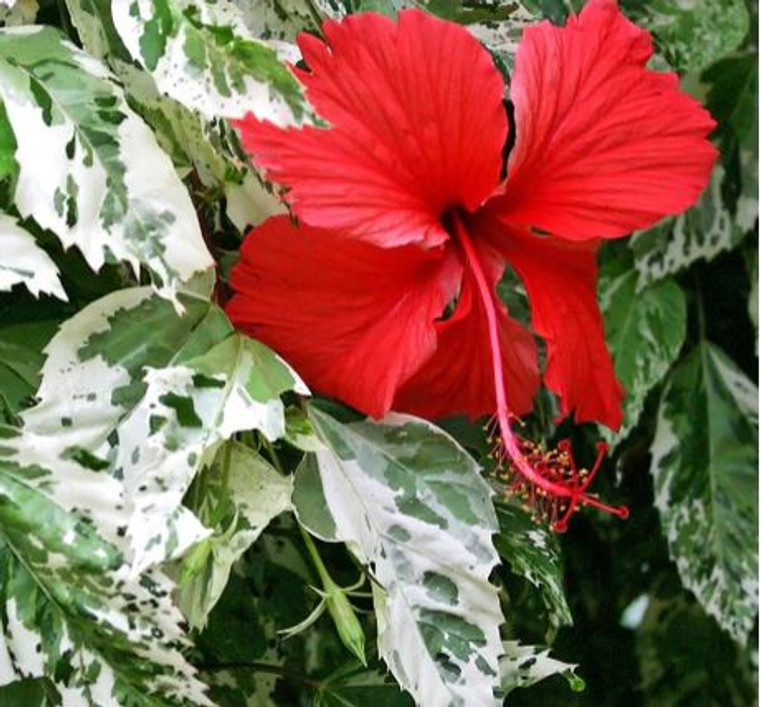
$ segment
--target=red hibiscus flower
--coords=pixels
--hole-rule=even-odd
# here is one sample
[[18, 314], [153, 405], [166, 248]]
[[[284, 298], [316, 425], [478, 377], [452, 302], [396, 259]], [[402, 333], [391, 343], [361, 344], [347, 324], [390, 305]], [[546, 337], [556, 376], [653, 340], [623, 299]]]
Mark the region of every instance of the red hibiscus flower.
[[[577, 470], [568, 449], [543, 454], [517, 437], [510, 427], [511, 418], [529, 412], [540, 379], [534, 335], [510, 316], [494, 290], [507, 263], [519, 274], [530, 300], [533, 330], [547, 343], [545, 384], [560, 397], [562, 414], [619, 427], [623, 391], [614, 374], [596, 298], [596, 252], [600, 239], [623, 236], [691, 206], [704, 188], [717, 153], [705, 137], [715, 125], [707, 112], [677, 87], [677, 77], [644, 68], [653, 51], [650, 35], [627, 21], [613, 0], [593, 0], [562, 29], [545, 21], [525, 30], [507, 95], [515, 110], [512, 127], [504, 107], [505, 83], [487, 51], [464, 28], [417, 10], [400, 11], [397, 22], [371, 12], [324, 24], [325, 41], [302, 33], [298, 42], [308, 69], [297, 71], [311, 103], [330, 126], [282, 129], [249, 116], [237, 123], [247, 150], [271, 180], [282, 184], [298, 225], [285, 216], [271, 218], [248, 234], [230, 281], [236, 293], [226, 309], [236, 325], [284, 355], [314, 389], [339, 398], [377, 419], [392, 408], [425, 416], [496, 414], [501, 451], [532, 493], [559, 500], [558, 526], [582, 503], [617, 512], [585, 493], [593, 475]], [[504, 144], [513, 145], [505, 165]]]

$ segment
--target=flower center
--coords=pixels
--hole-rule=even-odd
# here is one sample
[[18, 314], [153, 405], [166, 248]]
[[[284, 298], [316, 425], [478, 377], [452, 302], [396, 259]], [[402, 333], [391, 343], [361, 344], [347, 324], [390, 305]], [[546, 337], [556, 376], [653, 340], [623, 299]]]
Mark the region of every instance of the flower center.
[[615, 507], [607, 505], [586, 493], [601, 464], [606, 445], [600, 446], [599, 454], [591, 471], [577, 468], [568, 441], [561, 443], [556, 450], [545, 452], [531, 442], [522, 439], [514, 432], [511, 422], [513, 418], [507, 402], [495, 293], [489, 285], [480, 258], [465, 225], [462, 215], [453, 209], [444, 216], [443, 223], [463, 251], [465, 262], [475, 280], [479, 297], [485, 311], [496, 404], [493, 429], [496, 457], [502, 471], [514, 476], [512, 492], [524, 496], [542, 517], [546, 517], [557, 531], [565, 530], [570, 517], [581, 505], [588, 505], [626, 519], [630, 513], [625, 506]]

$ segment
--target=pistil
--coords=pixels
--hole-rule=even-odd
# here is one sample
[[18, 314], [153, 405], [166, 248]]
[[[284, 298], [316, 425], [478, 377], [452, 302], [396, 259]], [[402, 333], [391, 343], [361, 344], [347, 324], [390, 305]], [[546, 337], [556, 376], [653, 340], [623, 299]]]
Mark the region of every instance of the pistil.
[[498, 461], [510, 471], [516, 472], [517, 477], [512, 490], [526, 497], [541, 514], [548, 516], [555, 531], [564, 531], [571, 515], [582, 505], [588, 505], [626, 519], [629, 513], [626, 506], [611, 507], [586, 493], [600, 466], [607, 446], [600, 445], [599, 453], [592, 470], [577, 469], [568, 440], [561, 443], [556, 450], [545, 452], [532, 443], [522, 439], [514, 431], [510, 422], [512, 415], [508, 406], [495, 298], [496, 294], [489, 285], [476, 249], [460, 215], [453, 211], [451, 218], [454, 235], [463, 250], [467, 265], [473, 274], [486, 317], [496, 402], [495, 425], [497, 436], [496, 452]]

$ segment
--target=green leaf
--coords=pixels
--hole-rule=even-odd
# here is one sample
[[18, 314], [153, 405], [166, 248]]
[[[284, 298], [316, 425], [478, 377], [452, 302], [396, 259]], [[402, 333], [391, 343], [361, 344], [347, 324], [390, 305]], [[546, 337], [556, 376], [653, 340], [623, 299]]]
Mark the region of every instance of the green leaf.
[[755, 353], [758, 354], [758, 301], [759, 297], [758, 290], [758, 249], [756, 244], [749, 252], [746, 258], [747, 271], [750, 282], [750, 291], [747, 306], [749, 315], [755, 330]]
[[3, 251], [3, 261], [0, 265], [0, 291], [9, 290], [15, 285], [22, 284], [34, 295], [38, 296], [42, 293], [49, 293], [63, 300], [68, 299], [61, 283], [58, 268], [48, 254], [37, 245], [33, 235], [20, 226], [13, 216], [0, 213], [0, 246]]
[[505, 695], [520, 687], [527, 687], [553, 675], [563, 675], [573, 691], [583, 691], [585, 687], [585, 682], [575, 674], [578, 665], [565, 663], [550, 657], [548, 649], [543, 649], [533, 646], [522, 645], [515, 641], [504, 641], [504, 654], [500, 659], [500, 671], [502, 682], [502, 688]]
[[631, 239], [630, 246], [634, 254], [636, 270], [639, 274], [638, 292], [652, 283], [679, 272], [699, 260], [711, 260], [719, 254], [736, 246], [748, 230], [753, 229], [757, 215], [757, 197], [748, 193], [740, 196], [734, 213], [725, 203], [722, 190], [726, 175], [722, 167], [717, 166], [708, 187], [695, 207], [674, 219], [669, 219], [649, 230], [637, 233]]
[[670, 278], [657, 282], [637, 293], [638, 272], [633, 268], [616, 273], [603, 270], [600, 281], [601, 301], [605, 322], [606, 338], [615, 362], [615, 374], [627, 392], [623, 402], [623, 425], [618, 432], [604, 435], [611, 441], [617, 443], [624, 439], [636, 425], [643, 410], [647, 395], [664, 377], [677, 358], [686, 336], [686, 302], [683, 292], [674, 279]]
[[642, 690], [648, 705], [753, 705], [757, 695], [757, 668], [749, 651], [740, 649], [717, 625], [698, 605], [678, 594], [674, 596], [645, 595], [648, 605], [642, 624], [636, 632], [636, 650], [639, 661]]
[[719, 134], [730, 128], [738, 138], [743, 148], [757, 153], [758, 137], [758, 56], [756, 52], [744, 52], [721, 60], [703, 73], [702, 79], [710, 85], [707, 97], [707, 104], [714, 117], [719, 123]]
[[[232, 566], [255, 541], [274, 517], [291, 508], [293, 476], [283, 477], [259, 455], [247, 447], [235, 442], [228, 442], [219, 452], [215, 463], [204, 476], [199, 506], [192, 508], [204, 524], [214, 528], [214, 534], [190, 553], [184, 564], [187, 577], [181, 584], [177, 602], [193, 628], [203, 628], [227, 584]], [[190, 567], [189, 562], [194, 557], [199, 559], [197, 565]]]
[[644, 22], [657, 36], [660, 49], [671, 66], [682, 72], [701, 71], [737, 48], [745, 38], [749, 30], [750, 18], [744, 0], [652, 0], [645, 5]]
[[716, 132], [725, 162], [739, 184], [730, 184], [730, 195], [737, 201], [736, 210], [747, 212], [743, 220], [751, 230], [757, 217], [758, 167], [758, 55], [755, 51], [741, 53], [718, 62], [703, 74], [702, 79], [710, 85], [707, 97], [707, 106], [719, 124]]
[[31, 398], [39, 384], [40, 371], [45, 361], [41, 351], [57, 329], [56, 320], [37, 320], [26, 323], [16, 324], [0, 328], [0, 395], [14, 413], [18, 413], [26, 400]]
[[754, 625], [757, 611], [758, 537], [757, 515], [758, 511], [757, 388], [718, 347], [703, 341], [674, 371], [663, 394], [658, 416], [656, 434], [652, 448], [652, 469], [655, 485], [655, 499], [669, 547], [684, 585], [692, 591], [704, 608], [736, 641], [745, 642]]
[[[497, 527], [489, 489], [481, 477], [477, 465], [453, 439], [428, 422], [408, 416], [390, 415], [381, 423], [369, 421], [340, 422], [314, 405], [309, 414], [316, 431], [329, 449], [316, 452], [321, 482], [321, 500], [298, 491], [303, 473], [297, 473], [294, 501], [300, 521], [325, 540], [343, 541], [372, 572], [379, 652], [400, 684], [421, 704], [497, 705], [494, 692], [498, 687], [499, 626], [503, 621], [495, 588], [487, 580], [497, 560], [491, 537]], [[322, 513], [312, 514], [322, 504], [334, 519], [332, 528], [327, 529]], [[320, 492], [312, 478], [310, 484], [311, 494]]]
[[320, 682], [315, 695], [313, 703], [314, 707], [365, 707], [369, 704], [373, 707], [410, 707], [413, 703], [409, 696], [401, 691], [397, 685], [379, 672], [371, 671], [350, 664], [342, 667], [337, 671]]
[[283, 125], [302, 120], [306, 115], [306, 106], [299, 83], [279, 58], [274, 48], [251, 34], [238, 8], [229, 0], [218, 0], [212, 3], [189, 0], [135, 0], [128, 3], [113, 3], [112, 9], [115, 26], [132, 57], [151, 73], [161, 91], [210, 118], [216, 117], [239, 118], [251, 111], [258, 117]]
[[26, 27], [0, 32], [0, 94], [17, 143], [15, 158], [19, 166], [13, 203], [24, 218], [32, 216], [39, 225], [56, 233], [65, 248], [76, 245], [92, 268], [98, 271], [105, 261], [124, 260], [137, 272], [144, 265], [152, 274], [156, 289], [169, 298], [195, 273], [210, 267], [213, 263], [204, 244], [192, 202], [166, 155], [158, 147], [151, 131], [127, 105], [121, 88], [105, 67], [64, 40], [59, 33], [49, 28]]
[[554, 625], [569, 625], [574, 622], [565, 595], [562, 576], [563, 572], [560, 549], [555, 535], [535, 523], [529, 514], [514, 503], [502, 504], [496, 506], [500, 530], [494, 541], [500, 556], [507, 561], [513, 572], [525, 578], [541, 592], [541, 597], [550, 613], [550, 617]]

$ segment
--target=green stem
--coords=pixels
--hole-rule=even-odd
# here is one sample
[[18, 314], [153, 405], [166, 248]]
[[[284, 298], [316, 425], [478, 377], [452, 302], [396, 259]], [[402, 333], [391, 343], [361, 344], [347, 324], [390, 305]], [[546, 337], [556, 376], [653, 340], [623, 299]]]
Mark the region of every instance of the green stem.
[[272, 443], [270, 443], [267, 439], [262, 437], [264, 446], [266, 447], [270, 460], [275, 468], [279, 471], [282, 476], [287, 475], [277, 453]]
[[299, 525], [300, 531], [310, 557], [316, 568], [323, 585], [324, 590], [328, 591], [332, 588], [337, 586], [330, 576], [314, 542], [309, 534], [303, 527]]

